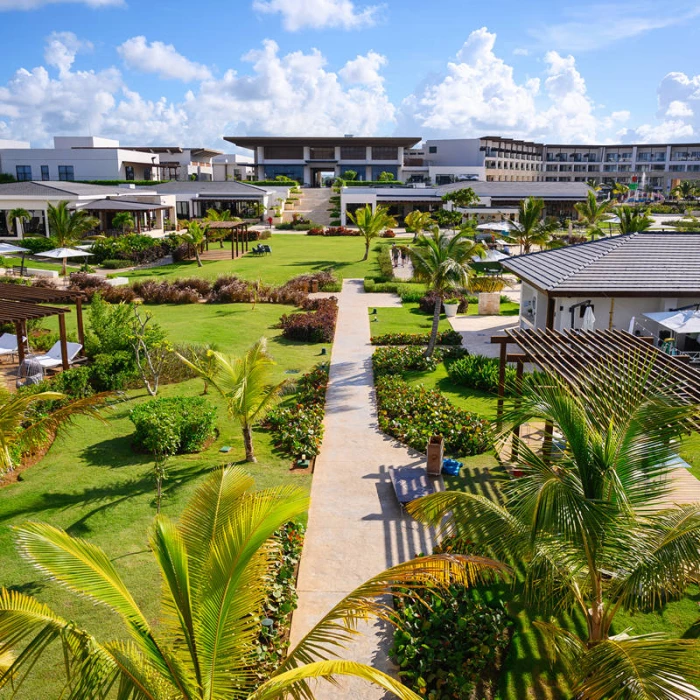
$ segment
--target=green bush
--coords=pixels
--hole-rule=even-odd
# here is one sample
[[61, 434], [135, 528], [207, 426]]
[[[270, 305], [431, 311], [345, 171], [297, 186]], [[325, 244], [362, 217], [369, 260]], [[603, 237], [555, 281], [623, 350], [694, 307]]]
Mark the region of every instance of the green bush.
[[157, 398], [139, 405], [131, 411], [130, 417], [136, 428], [134, 445], [149, 452], [165, 455], [198, 452], [203, 448], [207, 440], [214, 435], [216, 423], [216, 408], [205, 399], [200, 397], [173, 397], [171, 398]]
[[[376, 336], [372, 336], [371, 341], [372, 345], [386, 346], [407, 345], [411, 346], [424, 345], [428, 344], [430, 337], [430, 333], [420, 334], [414, 334], [398, 332]], [[462, 344], [462, 337], [460, 333], [454, 330], [450, 329], [438, 333], [437, 340], [438, 345], [458, 346]]]
[[90, 366], [92, 383], [97, 391], [120, 391], [125, 389], [130, 381], [136, 378], [137, 370], [133, 354], [125, 349], [105, 354], [96, 354]]
[[[445, 364], [451, 381], [455, 384], [492, 393], [498, 393], [499, 377], [499, 360], [481, 355], [468, 355]], [[513, 392], [516, 376], [516, 371], [512, 366], [506, 366], [506, 389], [509, 394]]]
[[407, 371], [435, 371], [439, 358], [439, 354], [435, 353], [432, 357], [426, 358], [423, 347], [409, 346], [407, 347], [385, 347], [379, 348], [373, 353], [372, 361], [375, 377], [381, 377], [391, 375], [401, 375]]
[[491, 446], [493, 437], [490, 423], [478, 415], [456, 407], [437, 390], [430, 390], [423, 387], [410, 387], [400, 376], [380, 376], [376, 382], [376, 389], [379, 424], [381, 430], [418, 451], [424, 452], [430, 436], [439, 435], [443, 436], [446, 454], [457, 456], [469, 456], [483, 453]]
[[387, 245], [380, 245], [377, 254], [377, 260], [380, 272], [385, 281], [391, 281], [394, 277], [394, 270], [391, 256], [390, 247]]
[[120, 269], [130, 267], [134, 264], [130, 260], [122, 259], [106, 259], [99, 264], [105, 269]]
[[31, 251], [32, 254], [48, 251], [56, 247], [55, 242], [50, 238], [42, 236], [32, 236], [23, 238], [21, 242], [21, 247], [25, 248]]
[[429, 589], [410, 591], [394, 597], [399, 624], [396, 629], [390, 655], [399, 667], [399, 679], [418, 694], [431, 700], [444, 700], [475, 697], [474, 693], [497, 675], [510, 642], [512, 623], [502, 603], [490, 606], [478, 599], [478, 592], [460, 585], [453, 585], [448, 590], [435, 592]]

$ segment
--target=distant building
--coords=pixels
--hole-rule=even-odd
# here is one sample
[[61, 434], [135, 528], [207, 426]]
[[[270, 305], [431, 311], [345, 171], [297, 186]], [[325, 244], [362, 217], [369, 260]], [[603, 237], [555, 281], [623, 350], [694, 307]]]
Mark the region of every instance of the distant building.
[[256, 170], [253, 164], [253, 157], [239, 154], [219, 154], [212, 159], [213, 175], [214, 181], [228, 181], [233, 180], [237, 181], [256, 180]]
[[158, 158], [158, 178], [145, 178], [146, 179], [171, 180], [184, 181], [188, 180], [207, 181], [214, 181], [214, 174], [213, 159], [221, 154], [222, 151], [200, 147], [160, 146], [136, 146], [129, 149], [149, 154], [155, 154]]

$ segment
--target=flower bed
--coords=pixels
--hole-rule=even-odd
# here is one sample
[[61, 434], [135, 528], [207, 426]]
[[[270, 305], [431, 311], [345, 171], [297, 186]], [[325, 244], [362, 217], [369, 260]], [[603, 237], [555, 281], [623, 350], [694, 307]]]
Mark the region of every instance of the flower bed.
[[297, 459], [304, 455], [308, 458], [318, 455], [323, 435], [323, 424], [325, 400], [329, 371], [328, 365], [324, 364], [316, 367], [298, 380], [294, 404], [290, 407], [279, 407], [270, 412], [266, 421], [272, 432], [275, 446], [291, 458]]
[[[430, 337], [430, 333], [420, 334], [413, 334], [397, 332], [370, 337], [373, 345], [385, 346], [408, 345], [427, 345]], [[462, 335], [458, 332], [451, 329], [438, 333], [437, 340], [438, 345], [458, 346], [462, 344]]]
[[307, 231], [307, 235], [316, 236], [336, 237], [347, 236], [353, 236], [358, 237], [362, 235], [360, 231], [356, 229], [352, 229], [341, 225], [336, 226], [334, 225], [324, 229], [324, 228], [317, 226], [312, 227]]
[[322, 342], [332, 342], [338, 313], [338, 306], [335, 298], [315, 300], [314, 304], [315, 310], [281, 315], [280, 324], [285, 338], [298, 341], [315, 343]]
[[411, 387], [399, 376], [380, 376], [376, 382], [376, 391], [378, 408], [379, 426], [381, 430], [418, 451], [424, 452], [429, 438], [433, 435], [441, 435], [444, 439], [446, 453], [456, 456], [469, 456], [484, 453], [492, 444], [492, 432], [489, 422], [477, 415], [456, 407], [437, 390], [429, 390], [422, 387]]
[[372, 361], [375, 377], [394, 375], [401, 375], [407, 371], [434, 371], [440, 358], [439, 352], [429, 358], [425, 357], [423, 348], [414, 346], [405, 347], [385, 347], [379, 348], [373, 353]]

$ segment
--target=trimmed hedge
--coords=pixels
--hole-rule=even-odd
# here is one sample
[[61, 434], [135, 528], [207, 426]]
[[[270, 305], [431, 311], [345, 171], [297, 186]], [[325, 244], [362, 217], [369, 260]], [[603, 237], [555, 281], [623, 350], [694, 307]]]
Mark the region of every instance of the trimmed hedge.
[[424, 452], [430, 436], [441, 435], [444, 440], [446, 453], [455, 456], [470, 456], [483, 453], [491, 447], [493, 436], [489, 421], [454, 405], [437, 390], [430, 390], [423, 387], [410, 387], [400, 376], [380, 376], [376, 382], [379, 425], [381, 430], [418, 451]]
[[130, 260], [122, 259], [106, 259], [99, 264], [105, 269], [109, 269], [113, 270], [127, 268], [132, 266], [132, 262]]
[[381, 275], [382, 275], [385, 281], [390, 281], [394, 279], [394, 269], [391, 257], [390, 246], [386, 245], [379, 246], [379, 249], [377, 255], [377, 260]]
[[284, 314], [280, 319], [280, 324], [285, 338], [292, 340], [307, 342], [332, 342], [334, 334], [338, 311], [337, 301], [333, 298], [317, 300], [316, 309], [312, 311], [300, 312], [292, 314]]
[[130, 418], [136, 429], [134, 445], [138, 448], [153, 452], [161, 445], [166, 443], [173, 446], [171, 454], [191, 453], [201, 451], [209, 438], [213, 437], [216, 424], [217, 409], [205, 399], [200, 397], [172, 397], [170, 398], [157, 398], [139, 405], [131, 411]]
[[423, 348], [414, 346], [400, 347], [389, 347], [380, 347], [373, 352], [372, 363], [375, 377], [382, 377], [392, 375], [401, 375], [407, 371], [434, 371], [440, 359], [440, 353], [435, 353], [430, 357], [425, 357]]
[[[370, 337], [372, 345], [386, 346], [409, 345], [427, 345], [430, 338], [430, 333], [420, 334], [401, 333], [399, 332]], [[450, 329], [438, 333], [437, 338], [437, 344], [441, 345], [458, 346], [462, 344], [462, 337], [460, 333], [454, 330]]]
[[[499, 377], [499, 360], [481, 355], [469, 355], [446, 363], [446, 368], [451, 381], [456, 384], [492, 393], [498, 393]], [[506, 366], [506, 389], [509, 394], [513, 393], [516, 377], [516, 369], [510, 366]]]

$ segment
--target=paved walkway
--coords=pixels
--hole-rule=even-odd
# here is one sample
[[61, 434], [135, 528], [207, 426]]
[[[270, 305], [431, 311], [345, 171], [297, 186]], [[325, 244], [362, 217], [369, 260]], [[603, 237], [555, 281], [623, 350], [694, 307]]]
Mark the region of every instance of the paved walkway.
[[[299, 605], [293, 616], [291, 639], [293, 645], [335, 604], [360, 584], [389, 567], [432, 549], [432, 543], [424, 529], [402, 513], [394, 494], [388, 474], [389, 467], [422, 464], [425, 458], [396, 443], [378, 430], [374, 397], [368, 307], [401, 306], [397, 296], [389, 294], [364, 294], [362, 280], [345, 279], [339, 298], [339, 315], [331, 359], [330, 378], [326, 401], [325, 434], [321, 452], [317, 459], [312, 484], [308, 526], [298, 580]], [[392, 670], [386, 654], [391, 638], [379, 624], [364, 626], [357, 639], [342, 655], [386, 671]], [[380, 689], [359, 681], [343, 680], [338, 688], [326, 683], [318, 684], [316, 699], [373, 700], [385, 696]]]

